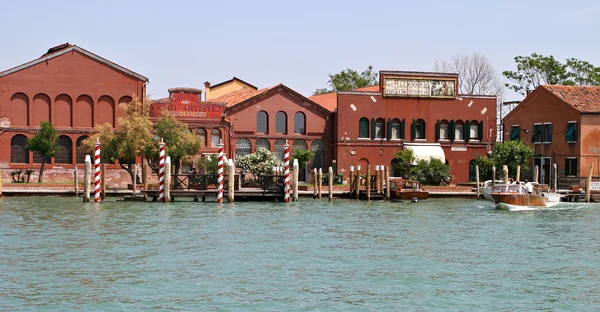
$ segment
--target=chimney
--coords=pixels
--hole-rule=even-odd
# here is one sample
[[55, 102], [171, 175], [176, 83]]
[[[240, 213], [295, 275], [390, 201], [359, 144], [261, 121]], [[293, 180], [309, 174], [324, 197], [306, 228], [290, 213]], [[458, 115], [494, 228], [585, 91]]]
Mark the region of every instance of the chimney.
[[208, 101], [210, 98], [210, 87], [211, 85], [209, 81], [205, 81], [204, 83], [205, 87], [205, 101]]

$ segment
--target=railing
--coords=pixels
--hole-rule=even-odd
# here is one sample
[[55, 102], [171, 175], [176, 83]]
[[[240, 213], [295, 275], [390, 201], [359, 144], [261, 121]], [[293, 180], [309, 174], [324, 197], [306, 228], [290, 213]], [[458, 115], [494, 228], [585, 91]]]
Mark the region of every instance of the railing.
[[264, 193], [283, 193], [285, 186], [284, 179], [283, 175], [264, 174], [260, 176], [260, 186]]
[[[218, 175], [216, 174], [179, 174], [175, 175], [172, 175], [172, 179], [175, 189], [200, 190], [206, 190], [210, 188], [217, 189]], [[240, 175], [236, 174], [234, 178], [235, 181], [234, 186], [234, 190], [239, 190], [239, 183]], [[223, 175], [223, 186], [224, 190], [228, 189], [228, 175]]]

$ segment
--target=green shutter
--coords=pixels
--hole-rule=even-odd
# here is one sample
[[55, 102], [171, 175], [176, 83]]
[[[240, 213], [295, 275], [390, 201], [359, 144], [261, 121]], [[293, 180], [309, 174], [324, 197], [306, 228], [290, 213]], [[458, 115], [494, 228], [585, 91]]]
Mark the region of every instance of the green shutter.
[[552, 140], [552, 124], [547, 124], [545, 125], [544, 125], [546, 129], [546, 137], [544, 141], [545, 142], [551, 142]]
[[439, 141], [440, 137], [440, 120], [438, 119], [436, 123], [435, 138], [436, 141]]
[[401, 123], [400, 124], [400, 137], [401, 139], [405, 139], [405, 119], [402, 119]]
[[455, 138], [455, 122], [456, 121], [452, 120], [450, 122], [449, 132], [450, 131], [449, 135], [449, 139], [453, 141]]
[[464, 134], [464, 139], [467, 143], [469, 141], [470, 137], [470, 122], [468, 119], [465, 123], [464, 127], [466, 128]]
[[479, 123], [478, 128], [478, 139], [481, 141], [483, 141], [483, 129], [484, 131], [483, 125], [483, 121], [482, 119]]
[[426, 122], [422, 119], [421, 118], [422, 123], [421, 128], [422, 126], [422, 139], [426, 140]]
[[376, 126], [375, 119], [373, 118], [371, 118], [371, 139], [374, 139], [375, 138]]
[[392, 120], [390, 119], [388, 119], [387, 126], [387, 140], [389, 141], [391, 139], [392, 133]]
[[520, 127], [514, 126], [512, 126], [511, 128], [510, 141], [519, 140], [519, 137]]
[[577, 124], [575, 123], [568, 123], [568, 125], [566, 133], [566, 141], [569, 142], [574, 142], [577, 140], [576, 135], [576, 128]]
[[411, 140], [413, 141], [415, 140], [416, 130], [416, 123], [415, 119], [413, 119], [411, 127]]

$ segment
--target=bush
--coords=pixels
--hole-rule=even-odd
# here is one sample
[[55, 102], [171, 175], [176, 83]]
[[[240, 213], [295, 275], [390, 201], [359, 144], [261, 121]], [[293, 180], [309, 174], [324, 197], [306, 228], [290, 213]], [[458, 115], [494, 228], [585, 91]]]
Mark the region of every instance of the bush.
[[237, 167], [241, 169], [252, 173], [255, 178], [257, 178], [262, 174], [267, 174], [272, 173], [272, 167], [282, 167], [283, 163], [275, 158], [274, 154], [268, 150], [264, 148], [259, 148], [255, 153], [241, 156], [237, 158]]
[[413, 179], [420, 181], [423, 185], [448, 185], [452, 179], [452, 177], [450, 174], [450, 166], [445, 164], [440, 160], [436, 158], [432, 158], [430, 161], [420, 160], [417, 163], [412, 169], [412, 173]]
[[205, 168], [206, 170], [205, 174], [217, 174], [218, 172], [218, 156], [216, 155], [210, 155], [210, 156], [202, 158], [199, 159], [197, 163], [197, 167], [200, 171], [201, 170]]
[[493, 171], [492, 169], [495, 164], [494, 160], [477, 154], [473, 164], [478, 165], [479, 169], [480, 180], [484, 181], [487, 180], [492, 180]]

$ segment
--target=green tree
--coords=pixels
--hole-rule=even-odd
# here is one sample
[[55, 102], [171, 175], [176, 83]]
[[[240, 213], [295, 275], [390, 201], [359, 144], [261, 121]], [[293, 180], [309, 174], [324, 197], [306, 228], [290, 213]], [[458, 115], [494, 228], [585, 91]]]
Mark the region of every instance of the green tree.
[[412, 178], [419, 181], [425, 185], [448, 185], [452, 179], [450, 172], [451, 168], [440, 160], [441, 159], [433, 158], [428, 161], [424, 160], [419, 160], [416, 165], [412, 169]]
[[546, 56], [539, 54], [533, 53], [529, 56], [516, 56], [514, 59], [518, 69], [515, 71], [506, 70], [502, 74], [512, 82], [506, 84], [506, 87], [526, 97], [528, 90], [534, 90], [539, 86], [544, 84], [555, 85], [600, 85], [600, 68], [593, 65], [586, 61], [577, 60], [573, 58], [567, 59], [565, 63], [561, 63], [552, 56]]
[[393, 166], [392, 170], [394, 176], [400, 176], [406, 178], [411, 177], [412, 172], [412, 168], [416, 162], [416, 157], [413, 150], [408, 148], [406, 148], [395, 153], [395, 158], [397, 161]]
[[237, 167], [248, 172], [252, 173], [256, 180], [262, 174], [266, 174], [271, 173], [273, 167], [279, 167], [283, 166], [283, 163], [275, 158], [274, 154], [268, 150], [264, 148], [258, 148], [255, 152], [251, 154], [243, 155], [237, 158]]
[[217, 174], [218, 172], [218, 159], [217, 155], [209, 155], [208, 157], [204, 157], [200, 158], [197, 162], [197, 167], [199, 170], [206, 169], [205, 173], [208, 174]]
[[336, 74], [329, 74], [329, 79], [327, 83], [330, 88], [318, 88], [314, 93], [315, 95], [320, 94], [338, 91], [343, 91], [375, 85], [379, 84], [379, 74], [373, 71], [373, 67], [369, 65], [367, 69], [360, 73], [349, 68]]
[[290, 160], [290, 167], [293, 165], [294, 159], [297, 159], [299, 164], [299, 170], [305, 170], [307, 162], [313, 159], [315, 153], [309, 150], [297, 149], [292, 152], [292, 156]]
[[521, 166], [521, 173], [527, 173], [529, 161], [533, 156], [534, 152], [531, 147], [519, 140], [515, 140], [513, 141], [501, 142], [495, 144], [492, 154], [493, 161], [497, 168], [501, 169], [503, 165], [508, 165], [509, 174], [514, 177], [516, 173], [517, 166]]
[[30, 139], [28, 139], [25, 147], [29, 150], [36, 152], [42, 157], [41, 165], [39, 174], [38, 183], [43, 183], [43, 173], [46, 162], [56, 155], [56, 153], [59, 149], [59, 135], [56, 130], [54, 125], [49, 122], [40, 122], [40, 128], [35, 131], [35, 135]]
[[489, 180], [493, 179], [493, 168], [495, 165], [495, 163], [493, 159], [477, 154], [474, 161], [475, 165], [477, 165], [479, 169], [480, 178], [485, 181], [485, 180]]

